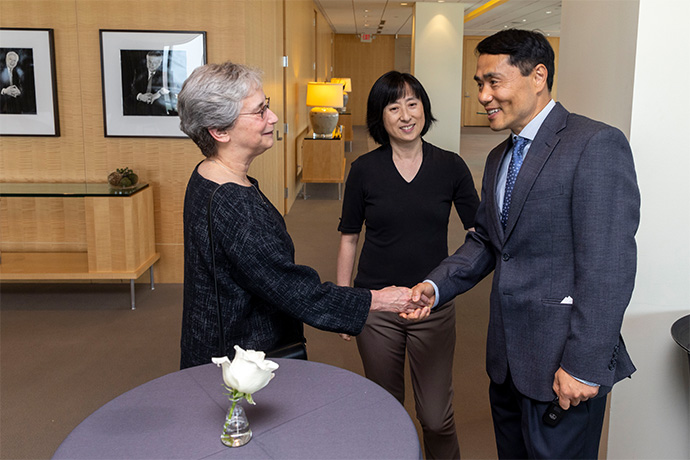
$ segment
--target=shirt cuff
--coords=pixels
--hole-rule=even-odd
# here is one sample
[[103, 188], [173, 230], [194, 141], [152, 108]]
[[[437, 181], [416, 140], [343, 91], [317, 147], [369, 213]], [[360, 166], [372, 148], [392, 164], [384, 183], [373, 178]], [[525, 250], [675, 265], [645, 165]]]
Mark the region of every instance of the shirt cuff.
[[432, 281], [428, 279], [427, 279], [423, 281], [430, 284], [431, 284], [434, 290], [435, 294], [435, 301], [432, 307], [432, 309], [436, 307], [438, 305], [439, 301], [439, 291], [437, 285]]
[[573, 378], [582, 383], [589, 386], [594, 387], [598, 387], [601, 385], [587, 381], [571, 375]]

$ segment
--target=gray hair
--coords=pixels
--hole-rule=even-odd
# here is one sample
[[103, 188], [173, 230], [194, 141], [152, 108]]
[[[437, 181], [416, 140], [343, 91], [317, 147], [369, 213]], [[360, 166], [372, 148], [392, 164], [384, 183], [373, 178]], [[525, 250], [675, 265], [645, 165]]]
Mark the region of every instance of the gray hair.
[[197, 145], [205, 157], [214, 157], [217, 152], [216, 140], [209, 133], [208, 129], [231, 129], [236, 121], [243, 106], [243, 100], [262, 85], [261, 75], [260, 71], [243, 65], [226, 62], [222, 64], [209, 64], [196, 68], [186, 80], [178, 96], [178, 111], [180, 118], [180, 129], [190, 137]]

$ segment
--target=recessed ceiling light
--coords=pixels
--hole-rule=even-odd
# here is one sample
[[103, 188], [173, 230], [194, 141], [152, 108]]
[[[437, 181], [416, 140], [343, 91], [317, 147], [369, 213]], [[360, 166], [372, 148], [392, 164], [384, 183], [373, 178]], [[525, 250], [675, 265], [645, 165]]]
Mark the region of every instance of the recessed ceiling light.
[[365, 9], [364, 12], [367, 13], [370, 11], [367, 9]]
[[522, 22], [526, 22], [527, 20], [526, 19], [522, 19]]
[[404, 2], [399, 4], [402, 6], [406, 6], [409, 4], [405, 2]]
[[553, 12], [549, 11], [546, 11], [546, 14], [550, 14]]

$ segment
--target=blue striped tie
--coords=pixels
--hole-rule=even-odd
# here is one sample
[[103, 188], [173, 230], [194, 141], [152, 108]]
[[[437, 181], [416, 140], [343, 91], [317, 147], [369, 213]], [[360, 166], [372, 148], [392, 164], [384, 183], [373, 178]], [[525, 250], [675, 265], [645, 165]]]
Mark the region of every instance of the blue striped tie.
[[506, 181], [504, 197], [500, 220], [504, 229], [506, 228], [511, 201], [512, 197], [512, 193], [518, 174], [523, 162], [523, 151], [529, 139], [517, 136], [514, 141], [512, 155], [508, 170]]

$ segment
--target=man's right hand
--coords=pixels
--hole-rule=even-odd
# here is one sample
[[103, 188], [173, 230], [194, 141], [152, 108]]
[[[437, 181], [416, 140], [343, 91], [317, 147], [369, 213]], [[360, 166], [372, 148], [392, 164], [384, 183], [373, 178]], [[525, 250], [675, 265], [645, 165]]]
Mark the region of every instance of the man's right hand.
[[412, 288], [412, 302], [418, 302], [425, 297], [430, 301], [426, 306], [433, 307], [435, 300], [435, 291], [433, 287], [430, 283], [425, 282], [419, 283]]

